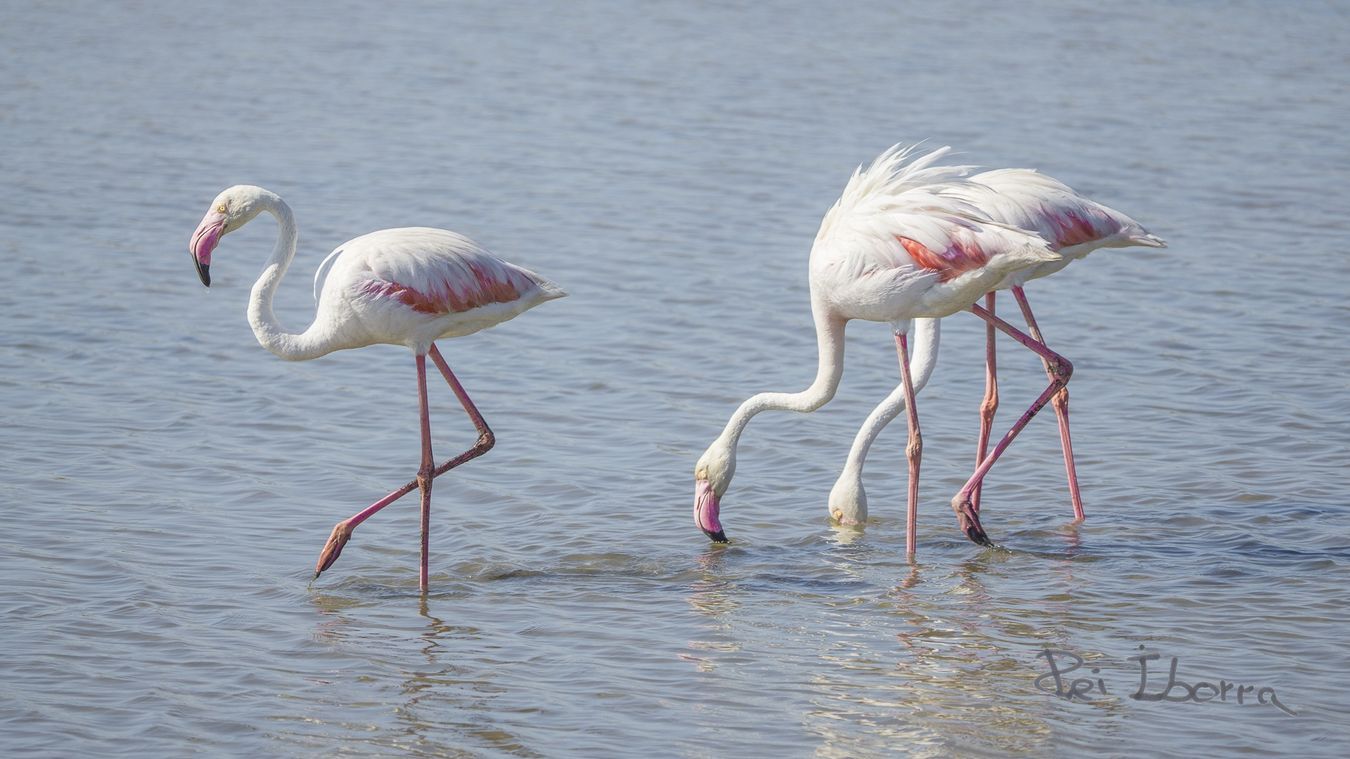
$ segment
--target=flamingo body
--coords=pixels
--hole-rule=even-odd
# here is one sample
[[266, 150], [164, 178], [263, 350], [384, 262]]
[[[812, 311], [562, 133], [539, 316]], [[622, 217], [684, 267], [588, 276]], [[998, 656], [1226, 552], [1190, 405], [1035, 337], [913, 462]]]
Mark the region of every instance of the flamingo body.
[[317, 319], [328, 323], [333, 340], [348, 348], [380, 343], [404, 345], [421, 353], [436, 339], [464, 336], [508, 320], [541, 303], [565, 295], [561, 288], [535, 273], [495, 257], [468, 238], [447, 230], [415, 227], [380, 230], [353, 239], [335, 250], [316, 274]]

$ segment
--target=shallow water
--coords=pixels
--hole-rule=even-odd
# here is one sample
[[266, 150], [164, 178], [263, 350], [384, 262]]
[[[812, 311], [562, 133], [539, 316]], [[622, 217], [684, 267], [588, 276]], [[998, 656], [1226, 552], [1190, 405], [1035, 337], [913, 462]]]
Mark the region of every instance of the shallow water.
[[[1341, 755], [1346, 738], [1347, 427], [1347, 105], [1344, 7], [1142, 3], [1114, 12], [1086, 4], [797, 7], [599, 4], [529, 11], [488, 4], [242, 4], [47, 4], [9, 8], [0, 31], [0, 254], [5, 259], [0, 348], [3, 660], [0, 665], [0, 746], [10, 755], [803, 756], [1197, 753]], [[762, 415], [749, 428], [723, 513], [731, 545], [710, 545], [691, 523], [692, 464], [740, 400], [758, 389], [802, 389], [815, 371], [804, 262], [818, 222], [853, 168], [892, 143], [928, 137], [983, 165], [1034, 165], [1143, 221], [1170, 249], [1104, 253], [1030, 289], [1047, 337], [1074, 361], [1074, 431], [1089, 520], [1073, 527], [1051, 415], [1036, 420], [988, 480], [985, 524], [1002, 547], [986, 551], [962, 540], [946, 502], [969, 471], [982, 381], [983, 329], [968, 315], [948, 319], [939, 370], [918, 404], [926, 435], [917, 565], [904, 562], [903, 424], [881, 436], [866, 477], [874, 519], [863, 534], [829, 527], [824, 500], [858, 423], [896, 381], [894, 353], [883, 325], [853, 326], [845, 381], [835, 402], [811, 416]], [[243, 317], [248, 290], [275, 232], [260, 221], [223, 242], [206, 292], [184, 253], [188, 237], [216, 191], [242, 181], [273, 188], [296, 208], [302, 246], [276, 311], [297, 328], [310, 317], [309, 277], [328, 249], [371, 228], [424, 224], [453, 228], [563, 284], [573, 296], [442, 348], [499, 437], [496, 450], [436, 483], [430, 596], [417, 594], [417, 506], [406, 499], [363, 526], [335, 568], [307, 587], [313, 561], [332, 524], [410, 478], [419, 454], [413, 362], [404, 350], [383, 346], [290, 365], [259, 349]], [[1270, 686], [1295, 717], [1265, 703], [1137, 701], [1140, 645], [1184, 679]], [[1080, 654], [1108, 692], [1070, 701], [1045, 690], [1045, 648]], [[1036, 361], [1004, 344], [1002, 425], [1045, 381]], [[454, 454], [474, 439], [451, 394], [431, 386], [437, 451]]]

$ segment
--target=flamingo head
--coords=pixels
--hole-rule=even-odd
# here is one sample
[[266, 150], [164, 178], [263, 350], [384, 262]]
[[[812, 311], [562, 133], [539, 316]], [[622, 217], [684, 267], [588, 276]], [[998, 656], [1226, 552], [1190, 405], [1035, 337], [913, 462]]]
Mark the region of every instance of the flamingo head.
[[694, 513], [695, 522], [702, 531], [715, 542], [723, 543], [727, 542], [719, 517], [720, 499], [726, 492], [735, 470], [735, 450], [731, 444], [719, 437], [698, 460], [695, 469], [696, 483]]
[[847, 527], [860, 527], [866, 523], [868, 512], [867, 500], [860, 475], [846, 469], [841, 475], [832, 488], [828, 500], [828, 508], [832, 520], [839, 525]]
[[192, 236], [189, 247], [198, 273], [203, 285], [210, 287], [210, 265], [212, 253], [223, 235], [239, 228], [255, 217], [262, 209], [261, 201], [267, 191], [252, 186], [238, 185], [224, 191], [218, 195]]

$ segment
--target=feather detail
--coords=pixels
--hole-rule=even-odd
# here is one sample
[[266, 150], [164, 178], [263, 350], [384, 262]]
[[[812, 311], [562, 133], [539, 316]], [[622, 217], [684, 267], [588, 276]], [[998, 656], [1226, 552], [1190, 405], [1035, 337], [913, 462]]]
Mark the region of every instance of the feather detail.
[[[907, 192], [962, 178], [975, 169], [971, 166], [933, 166], [933, 164], [951, 152], [950, 146], [943, 146], [916, 158], [921, 143], [905, 147], [898, 144], [885, 151], [866, 168], [860, 167], [854, 171], [839, 199], [824, 216], [816, 239], [818, 243], [832, 233], [842, 220], [868, 213], [884, 210], [887, 203], [899, 201]], [[953, 203], [949, 199], [944, 205], [951, 207]], [[974, 209], [960, 209], [964, 212]]]
[[[561, 288], [532, 272], [499, 259], [467, 238], [449, 231], [429, 228], [403, 228], [372, 233], [347, 242], [341, 250], [349, 271], [349, 284], [360, 296], [395, 301], [418, 313], [430, 315], [458, 314], [491, 305], [528, 301], [532, 304], [565, 295]], [[326, 261], [320, 271], [325, 273], [338, 264]]]
[[[1059, 256], [1047, 249], [1045, 241], [1031, 232], [988, 218], [973, 201], [992, 191], [963, 179], [973, 167], [933, 165], [951, 151], [946, 146], [916, 157], [918, 146], [895, 146], [883, 153], [871, 165], [854, 173], [841, 197], [823, 221], [812, 252], [812, 267], [832, 289], [860, 298], [857, 285], [846, 280], [859, 277], [874, 278], [863, 288], [877, 288], [876, 274], [896, 270], [883, 278], [891, 290], [916, 277], [936, 274], [937, 283], [947, 283], [969, 272], [1004, 270], [1060, 260]], [[885, 299], [879, 291], [871, 299]]]
[[464, 312], [495, 303], [507, 303], [520, 299], [522, 289], [534, 285], [521, 277], [484, 266], [481, 262], [470, 261], [465, 264], [473, 276], [452, 280], [431, 280], [431, 287], [424, 291], [411, 286], [380, 279], [370, 279], [358, 287], [361, 294], [393, 299], [420, 313], [436, 315]]
[[1165, 246], [1161, 239], [1149, 234], [1140, 224], [1128, 216], [1083, 196], [1058, 180], [1030, 169], [999, 169], [970, 176], [968, 181], [955, 184], [941, 190], [942, 194], [963, 201], [979, 208], [993, 220], [1035, 232], [1047, 240], [1056, 250], [1086, 246], [1075, 252], [1080, 256], [1097, 247], [1130, 245]]
[[323, 285], [333, 264], [343, 251], [342, 246], [333, 251], [322, 261], [315, 274], [313, 286], [313, 292], [314, 298], [316, 305], [320, 302]]

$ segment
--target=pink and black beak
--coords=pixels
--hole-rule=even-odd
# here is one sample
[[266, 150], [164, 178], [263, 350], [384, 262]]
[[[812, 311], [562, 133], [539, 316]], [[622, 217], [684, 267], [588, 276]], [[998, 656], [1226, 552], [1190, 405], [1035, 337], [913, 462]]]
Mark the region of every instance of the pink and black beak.
[[210, 262], [212, 253], [223, 233], [227, 219], [224, 213], [213, 210], [206, 215], [192, 236], [190, 244], [190, 252], [203, 285], [210, 287]]
[[697, 525], [712, 541], [719, 543], [728, 543], [719, 519], [719, 502], [711, 484], [705, 480], [696, 480], [696, 487], [694, 517]]

